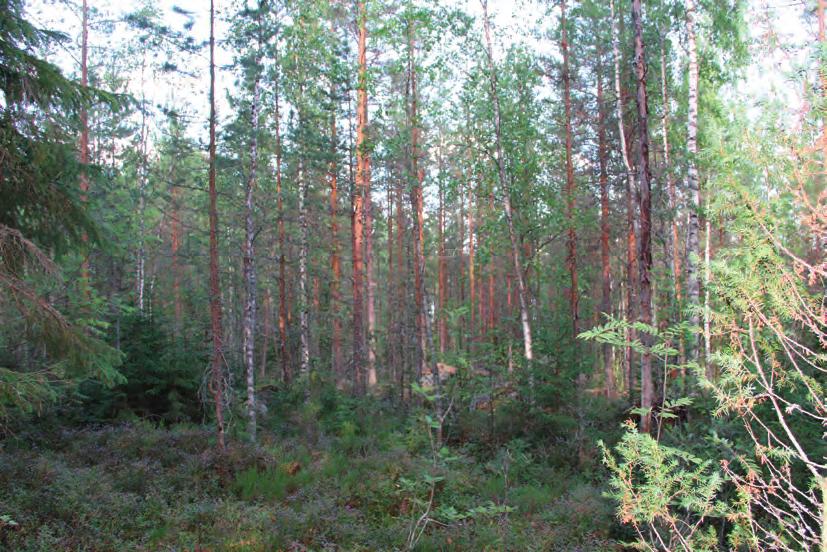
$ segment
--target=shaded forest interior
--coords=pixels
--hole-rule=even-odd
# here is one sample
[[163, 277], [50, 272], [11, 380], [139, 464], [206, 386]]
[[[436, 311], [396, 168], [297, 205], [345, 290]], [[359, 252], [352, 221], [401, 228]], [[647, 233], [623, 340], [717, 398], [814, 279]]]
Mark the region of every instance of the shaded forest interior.
[[827, 550], [827, 188], [827, 0], [794, 3], [751, 0], [547, 0], [543, 1], [327, 0], [92, 1], [0, 0], [0, 549], [39, 550]]

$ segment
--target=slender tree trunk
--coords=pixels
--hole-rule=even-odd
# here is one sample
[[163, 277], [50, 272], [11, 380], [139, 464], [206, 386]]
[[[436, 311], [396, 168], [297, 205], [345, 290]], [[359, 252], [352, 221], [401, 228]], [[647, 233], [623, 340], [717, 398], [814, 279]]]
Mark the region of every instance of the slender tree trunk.
[[[496, 295], [494, 281], [496, 269], [496, 259], [492, 251], [489, 252], [488, 273], [487, 308], [486, 319], [486, 330], [490, 339], [495, 329], [496, 311]], [[493, 189], [489, 195], [489, 213], [493, 215], [494, 207]]]
[[[445, 241], [445, 197], [442, 180], [440, 175], [438, 194], [438, 235], [439, 242], [438, 263], [438, 335], [439, 351], [443, 355], [446, 351], [448, 337], [446, 319], [446, 304], [448, 292], [447, 285], [447, 265]], [[440, 145], [439, 157], [440, 169], [442, 164], [442, 142]]]
[[[340, 248], [338, 237], [339, 230], [338, 219], [338, 175], [336, 110], [335, 103], [331, 113], [330, 132], [331, 148], [328, 169], [328, 181], [330, 190], [329, 201], [329, 209], [331, 236], [331, 242], [330, 262], [332, 278], [330, 284], [330, 313], [332, 329], [331, 344], [332, 370], [338, 386], [342, 385], [345, 379], [342, 346], [342, 322], [339, 311], [341, 303], [341, 263], [339, 254]], [[335, 83], [331, 80], [331, 97], [336, 98]], [[335, 31], [334, 23], [331, 19], [331, 33]]]
[[490, 83], [490, 88], [494, 110], [496, 157], [499, 181], [503, 196], [504, 209], [512, 250], [512, 257], [520, 304], [524, 351], [524, 357], [527, 362], [529, 371], [531, 362], [533, 357], [531, 327], [528, 309], [528, 301], [517, 234], [514, 226], [511, 199], [511, 192], [505, 171], [505, 161], [503, 153], [501, 134], [501, 117], [497, 83], [497, 75], [494, 63], [493, 52], [487, 6], [487, 0], [481, 0], [484, 13], [484, 27]]
[[[676, 316], [680, 315], [682, 300], [681, 271], [681, 260], [678, 218], [678, 204], [676, 184], [671, 172], [669, 133], [670, 101], [668, 91], [668, 85], [665, 48], [662, 41], [661, 46], [661, 71], [662, 93], [664, 108], [663, 121], [663, 142], [664, 170], [666, 177], [670, 210], [672, 214], [671, 231], [671, 248], [674, 294], [675, 307], [674, 311]], [[685, 379], [685, 345], [682, 337], [679, 337], [679, 355], [678, 362], [681, 367], [681, 380]]]
[[416, 374], [419, 380], [426, 368], [427, 356], [426, 323], [424, 271], [425, 266], [424, 255], [424, 214], [423, 189], [424, 169], [419, 168], [419, 144], [420, 132], [418, 114], [418, 100], [416, 66], [414, 37], [415, 31], [415, 25], [412, 20], [409, 24], [408, 64], [411, 92], [410, 118], [411, 124], [411, 176], [414, 180], [410, 192], [410, 200], [413, 213], [414, 229], [413, 233], [414, 259], [414, 276], [415, 286], [414, 291], [416, 315], [417, 348], [416, 353], [417, 357]]
[[[700, 185], [697, 164], [698, 72], [695, 26], [696, 8], [695, 0], [685, 0], [687, 39], [689, 61], [687, 128], [687, 153], [688, 159], [687, 182], [689, 204], [688, 209], [689, 215], [687, 245], [687, 292], [690, 311], [690, 325], [699, 326], [700, 288], [699, 270], [700, 254], [699, 238], [700, 230], [700, 223], [699, 219], [701, 206], [700, 195]], [[697, 360], [699, 356], [697, 337], [693, 333], [690, 338], [688, 355], [690, 360]]]
[[222, 313], [219, 275], [217, 230], [218, 226], [216, 180], [216, 117], [215, 94], [215, 45], [214, 22], [215, 17], [214, 0], [210, 0], [210, 75], [209, 164], [209, 218], [210, 236], [209, 240], [210, 274], [210, 304], [212, 339], [213, 344], [211, 360], [211, 377], [209, 387], [214, 403], [217, 428], [217, 443], [219, 450], [224, 451], [225, 447], [223, 405], [225, 386], [223, 374], [222, 325]]
[[[308, 274], [309, 230], [307, 221], [308, 185], [305, 173], [304, 154], [298, 156], [297, 167], [297, 182], [299, 191], [298, 219], [300, 230], [299, 263], [299, 311], [300, 333], [300, 374], [301, 378], [308, 378], [310, 371], [310, 339], [309, 316], [310, 301], [309, 297]], [[299, 126], [303, 124], [302, 115], [299, 114]]]
[[[397, 311], [395, 317], [396, 322], [395, 335], [399, 375], [400, 395], [401, 400], [405, 400], [405, 372], [407, 365], [404, 332], [406, 305], [405, 289], [401, 283], [407, 262], [405, 258], [404, 237], [405, 227], [403, 197], [403, 178], [396, 181], [395, 192], [396, 215], [395, 220], [396, 230], [395, 234], [396, 264], [395, 276], [396, 284], [396, 307]], [[400, 174], [405, 174], [407, 170], [399, 170]]]
[[[607, 152], [603, 89], [602, 58], [602, 50], [598, 47], [597, 78], [598, 152], [601, 213], [600, 225], [601, 231], [601, 256], [602, 278], [601, 311], [605, 318], [611, 316], [611, 271], [609, 243], [610, 239], [609, 202], [607, 164]], [[604, 343], [602, 350], [606, 397], [610, 398], [616, 398], [616, 390], [612, 358], [612, 346]]]
[[[292, 372], [289, 361], [287, 340], [288, 312], [286, 274], [286, 236], [284, 215], [282, 181], [282, 145], [280, 127], [279, 67], [276, 65], [276, 74], [274, 80], [274, 123], [275, 145], [275, 168], [277, 212], [278, 254], [278, 277], [279, 299], [278, 315], [279, 353], [283, 381], [286, 385], [292, 381]], [[274, 59], [278, 60], [278, 52], [276, 48]]]
[[367, 389], [373, 389], [377, 384], [376, 361], [376, 318], [375, 305], [376, 285], [373, 254], [373, 205], [370, 187], [370, 169], [369, 158], [366, 157], [365, 164], [366, 183], [364, 205], [365, 222], [364, 226], [365, 236], [365, 261], [367, 317], [367, 348], [368, 360], [366, 378]]
[[[391, 373], [391, 378], [394, 382], [398, 381], [398, 361], [396, 353], [396, 340], [397, 334], [395, 329], [397, 305], [395, 304], [397, 280], [397, 276], [395, 272], [394, 225], [393, 181], [389, 179], [386, 191], [387, 213], [386, 217], [387, 233], [388, 284], [386, 288], [387, 294], [386, 299], [387, 307], [385, 354], [385, 361]], [[386, 166], [389, 174], [393, 174], [392, 167]]]
[[[457, 225], [459, 228], [459, 245], [458, 249], [459, 253], [458, 259], [459, 271], [458, 269], [459, 289], [459, 297], [461, 306], [465, 304], [466, 295], [464, 270], [465, 268], [465, 230], [466, 226], [465, 205], [465, 196], [463, 193], [460, 198], [460, 207]], [[464, 314], [461, 318], [461, 324], [458, 338], [455, 343], [456, 350], [463, 350], [467, 343], [468, 325], [467, 319]]]
[[[817, 8], [818, 30], [818, 40], [822, 48], [827, 40], [827, 34], [825, 31], [825, 10], [827, 10], [827, 0], [818, 0]], [[821, 139], [823, 171], [824, 175], [827, 176], [827, 117], [822, 123], [822, 135]], [[819, 67], [819, 73], [822, 90], [822, 98], [827, 97], [827, 70], [822, 56], [818, 57]]]
[[352, 196], [353, 207], [352, 218], [352, 261], [353, 283], [353, 344], [354, 388], [358, 394], [364, 391], [364, 372], [365, 338], [364, 334], [363, 273], [364, 204], [365, 190], [368, 186], [366, 170], [367, 144], [366, 136], [367, 120], [367, 72], [366, 49], [367, 30], [366, 25], [367, 13], [365, 0], [358, 0], [357, 5], [357, 17], [359, 30], [358, 47], [357, 125], [356, 148], [356, 171], [355, 184]]
[[[635, 294], [637, 275], [636, 231], [635, 231], [633, 194], [636, 186], [634, 173], [630, 160], [624, 125], [623, 95], [621, 85], [619, 34], [617, 21], [614, 8], [614, 0], [610, 0], [612, 24], [612, 41], [614, 72], [614, 81], [616, 101], [616, 113], [621, 154], [626, 174], [626, 203], [627, 241], [625, 301], [626, 309], [625, 316], [628, 321], [633, 321], [635, 317]], [[632, 366], [632, 349], [628, 344], [636, 337], [633, 329], [627, 328], [625, 338], [627, 345], [624, 349], [624, 367], [627, 392], [632, 398], [634, 382]]]
[[[477, 194], [472, 190], [469, 196], [468, 211], [469, 258], [468, 259], [469, 285], [469, 327], [468, 336], [469, 350], [472, 350], [476, 339], [477, 326], [476, 321], [476, 313], [477, 291], [475, 267], [475, 212], [474, 214], [475, 204], [473, 197]], [[469, 188], [473, 188], [473, 184], [469, 183]]]
[[[710, 265], [711, 255], [711, 224], [708, 214], [705, 221], [704, 272], [704, 298], [703, 321], [704, 351], [704, 359], [707, 379], [712, 380], [715, 376], [715, 372], [714, 367], [711, 361], [711, 320], [710, 291], [709, 287], [711, 278], [711, 269]], [[707, 207], [709, 200], [707, 196]]]
[[[646, 76], [647, 70], [643, 37], [643, 26], [641, 8], [641, 0], [632, 0], [632, 15], [635, 33], [636, 100], [638, 115], [638, 178], [640, 193], [639, 205], [640, 215], [640, 238], [639, 253], [640, 281], [639, 285], [640, 321], [647, 325], [652, 325], [652, 286], [651, 277], [652, 257], [651, 234], [651, 202], [649, 156], [648, 108], [646, 85]], [[653, 408], [654, 388], [652, 375], [651, 354], [648, 349], [652, 344], [652, 336], [644, 330], [641, 340], [645, 348], [641, 360], [641, 409]], [[641, 418], [641, 431], [650, 432], [652, 415], [651, 411]]]
[[138, 170], [139, 197], [138, 206], [139, 232], [138, 241], [138, 250], [136, 266], [136, 291], [138, 311], [142, 315], [144, 314], [145, 294], [145, 282], [146, 278], [145, 271], [146, 261], [145, 238], [146, 231], [145, 224], [147, 174], [148, 170], [147, 155], [148, 129], [146, 119], [146, 106], [144, 73], [146, 61], [145, 52], [141, 67], [141, 116], [140, 139], [140, 158]]
[[261, 356], [259, 372], [259, 379], [262, 380], [266, 377], [268, 359], [268, 355], [270, 343], [273, 336], [272, 318], [273, 314], [272, 307], [272, 293], [269, 286], [265, 286], [263, 313], [262, 317], [263, 321]]
[[250, 441], [255, 442], [256, 436], [255, 355], [256, 318], [256, 301], [257, 297], [254, 240], [255, 232], [254, 210], [255, 206], [254, 196], [257, 183], [258, 155], [259, 105], [260, 60], [257, 55], [255, 60], [254, 77], [251, 105], [251, 114], [250, 167], [246, 185], [245, 202], [245, 236], [243, 262], [243, 271], [245, 286], [245, 298], [243, 328], [243, 345], [246, 376], [248, 430]]
[[571, 75], [569, 65], [569, 50], [566, 17], [566, 0], [561, 0], [561, 48], [563, 60], [563, 71], [562, 78], [564, 86], [565, 129], [566, 179], [566, 214], [568, 226], [567, 233], [567, 265], [570, 275], [570, 288], [569, 293], [570, 313], [572, 325], [572, 342], [576, 348], [577, 343], [578, 327], [578, 303], [577, 242], [574, 214], [576, 199], [576, 188], [573, 165], [572, 154], [573, 145], [571, 115]]

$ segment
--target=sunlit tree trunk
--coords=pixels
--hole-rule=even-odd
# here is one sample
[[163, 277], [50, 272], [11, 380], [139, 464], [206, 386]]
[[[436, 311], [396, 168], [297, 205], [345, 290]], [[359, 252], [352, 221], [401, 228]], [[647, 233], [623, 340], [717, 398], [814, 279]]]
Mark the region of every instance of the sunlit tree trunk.
[[[639, 253], [639, 305], [640, 309], [639, 318], [642, 324], [652, 325], [652, 284], [651, 279], [652, 257], [651, 234], [651, 202], [649, 156], [648, 107], [646, 85], [646, 76], [647, 70], [643, 37], [643, 26], [641, 8], [641, 0], [632, 0], [632, 15], [634, 26], [636, 97], [638, 120], [638, 165], [640, 234]], [[641, 356], [641, 408], [649, 409], [653, 408], [654, 394], [651, 360], [651, 353], [647, 351], [652, 342], [652, 336], [644, 331], [641, 335], [641, 340], [646, 349]], [[650, 431], [652, 415], [650, 410], [641, 419], [641, 429], [646, 432]]]
[[357, 97], [356, 172], [354, 189], [352, 195], [353, 208], [352, 217], [352, 229], [353, 325], [353, 384], [357, 394], [364, 391], [364, 377], [365, 369], [364, 362], [365, 350], [363, 293], [364, 289], [363, 276], [364, 203], [365, 191], [368, 186], [366, 169], [367, 145], [366, 135], [367, 119], [367, 76], [366, 43], [367, 33], [366, 24], [367, 14], [365, 0], [360, 0], [357, 4], [357, 19], [359, 32], [358, 41], [358, 76]]
[[[687, 185], [689, 202], [688, 209], [689, 214], [687, 244], [687, 292], [690, 311], [689, 321], [692, 326], [699, 326], [700, 288], [699, 265], [701, 258], [699, 241], [700, 227], [700, 185], [697, 164], [698, 74], [698, 67], [695, 28], [696, 7], [695, 0], [685, 0], [687, 41], [689, 61], [687, 122]], [[691, 334], [688, 354], [691, 360], [697, 360], [699, 356], [697, 336]]]

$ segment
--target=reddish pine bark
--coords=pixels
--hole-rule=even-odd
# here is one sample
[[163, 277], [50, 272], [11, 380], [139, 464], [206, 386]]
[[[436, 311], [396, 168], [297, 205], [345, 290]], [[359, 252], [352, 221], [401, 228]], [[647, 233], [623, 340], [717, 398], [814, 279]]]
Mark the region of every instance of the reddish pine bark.
[[367, 121], [367, 77], [366, 44], [367, 35], [366, 24], [367, 14], [365, 0], [360, 0], [357, 4], [357, 17], [359, 30], [358, 45], [358, 78], [357, 99], [356, 172], [354, 189], [352, 197], [352, 252], [353, 296], [352, 314], [353, 318], [353, 345], [354, 389], [358, 394], [364, 391], [363, 377], [365, 372], [364, 359], [365, 353], [363, 283], [364, 196], [367, 185], [366, 163], [367, 153], [366, 133]]
[[566, 0], [561, 0], [561, 48], [563, 59], [563, 73], [562, 78], [564, 85], [566, 176], [566, 215], [568, 223], [567, 238], [567, 256], [566, 260], [570, 275], [569, 302], [574, 344], [578, 333], [578, 302], [579, 298], [577, 264], [577, 239], [574, 216], [576, 197], [576, 188], [572, 157], [573, 142], [572, 135], [571, 110], [571, 77], [569, 65], [569, 48], [567, 36], [566, 13]]

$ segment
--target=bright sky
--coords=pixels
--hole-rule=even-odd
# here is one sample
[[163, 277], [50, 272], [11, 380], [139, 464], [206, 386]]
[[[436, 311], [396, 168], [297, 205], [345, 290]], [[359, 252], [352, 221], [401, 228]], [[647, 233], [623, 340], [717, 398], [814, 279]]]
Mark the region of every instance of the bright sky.
[[[735, 88], [755, 101], [767, 94], [784, 97], [792, 110], [800, 106], [799, 90], [790, 86], [784, 76], [807, 60], [800, 47], [815, 39], [814, 21], [804, 22], [805, 1], [797, 0], [749, 0], [751, 23], [749, 27], [754, 39], [770, 31], [777, 35], [779, 42], [792, 47], [769, 55], [764, 52], [756, 53], [744, 80]], [[172, 77], [167, 73], [156, 79], [149, 69], [142, 77], [139, 71], [131, 75], [130, 91], [139, 98], [143, 89], [148, 99], [156, 104], [184, 104], [194, 118], [205, 120], [207, 111], [207, 52], [205, 48], [200, 54], [186, 60], [174, 60], [202, 77], [198, 78]], [[539, 43], [529, 37], [529, 32], [544, 17], [549, 1], [539, 3], [533, 0], [490, 0], [489, 5], [500, 45], [494, 48], [502, 52], [502, 41], [521, 40], [548, 51], [549, 45]], [[77, 73], [79, 64], [80, 10], [71, 10], [55, 0], [30, 0], [30, 15], [40, 25], [65, 31], [73, 40], [56, 57], [68, 72]], [[191, 33], [198, 40], [206, 40], [209, 32], [209, 2], [205, 0], [156, 0], [167, 25], [173, 29], [183, 31], [187, 18], [173, 11], [174, 6], [192, 13], [194, 24]], [[143, 0], [88, 0], [90, 6], [98, 12], [92, 17], [95, 22], [116, 21], [144, 4]], [[114, 47], [130, 38], [130, 34], [124, 24], [118, 24], [110, 37], [94, 30], [90, 34], [90, 64], [95, 64], [95, 49]], [[219, 118], [229, 115], [223, 91], [231, 88], [234, 77], [227, 69], [218, 69]], [[218, 41], [227, 33], [228, 23], [224, 18], [225, 10], [234, 9], [232, 0], [216, 0]], [[482, 12], [478, 0], [446, 0], [478, 17]], [[216, 50], [219, 67], [231, 65], [231, 54], [219, 45]], [[198, 136], [206, 125], [205, 121], [192, 129]], [[140, 67], [140, 60], [130, 60], [131, 64]]]

